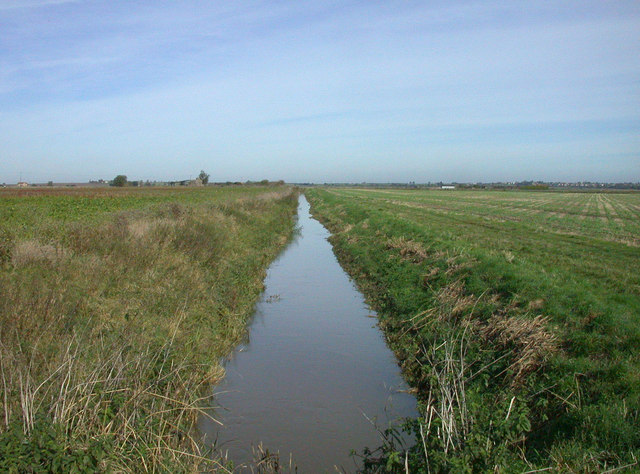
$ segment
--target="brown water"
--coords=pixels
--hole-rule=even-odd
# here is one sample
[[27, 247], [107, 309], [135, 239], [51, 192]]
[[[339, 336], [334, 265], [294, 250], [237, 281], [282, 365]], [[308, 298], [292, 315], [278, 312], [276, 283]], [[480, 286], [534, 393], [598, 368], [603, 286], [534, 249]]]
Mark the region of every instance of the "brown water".
[[250, 341], [238, 348], [226, 364], [227, 375], [224, 381], [215, 387], [217, 411], [213, 415], [223, 423], [221, 427], [203, 418], [200, 428], [209, 440], [217, 438], [217, 446], [238, 464], [252, 459], [252, 447], [260, 442], [272, 452], [279, 451], [281, 461], [288, 462], [290, 453], [300, 472], [335, 472], [337, 467], [350, 472], [356, 469], [355, 460], [349, 456], [351, 448], [360, 451], [366, 446], [373, 448], [382, 444], [372, 421], [384, 430], [393, 419], [417, 415], [415, 397], [398, 391], [406, 389], [396, 362], [361, 295], [338, 263], [327, 240], [329, 232], [309, 215], [309, 203], [301, 196], [298, 212], [300, 234], [270, 267], [262, 300], [258, 305], [249, 332]]

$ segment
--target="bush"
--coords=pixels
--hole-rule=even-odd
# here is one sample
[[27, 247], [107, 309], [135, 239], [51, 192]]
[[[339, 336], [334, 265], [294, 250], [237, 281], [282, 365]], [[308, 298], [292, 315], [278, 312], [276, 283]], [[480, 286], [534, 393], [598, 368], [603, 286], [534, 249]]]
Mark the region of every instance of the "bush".
[[112, 182], [112, 186], [119, 187], [123, 187], [127, 185], [127, 176], [123, 175], [119, 175], [114, 178]]

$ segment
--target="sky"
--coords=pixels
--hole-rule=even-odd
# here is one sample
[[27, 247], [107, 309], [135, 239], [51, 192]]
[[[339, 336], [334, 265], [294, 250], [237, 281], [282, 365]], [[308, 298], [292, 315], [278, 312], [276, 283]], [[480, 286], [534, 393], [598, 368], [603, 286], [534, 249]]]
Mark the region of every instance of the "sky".
[[0, 182], [61, 182], [109, 179], [121, 173], [132, 179], [166, 180], [194, 178], [202, 168], [211, 175], [211, 181], [284, 180], [291, 182], [477, 182], [526, 180], [640, 182], [640, 1], [628, 1], [357, 1], [61, 0], [0, 0]]

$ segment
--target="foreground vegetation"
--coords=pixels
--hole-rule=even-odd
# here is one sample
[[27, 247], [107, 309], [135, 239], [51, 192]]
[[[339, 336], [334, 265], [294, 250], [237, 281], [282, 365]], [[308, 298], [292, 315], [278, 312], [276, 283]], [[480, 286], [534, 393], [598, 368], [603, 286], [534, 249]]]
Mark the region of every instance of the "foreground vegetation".
[[312, 213], [331, 230], [335, 253], [380, 315], [380, 324], [401, 363], [403, 372], [418, 397], [422, 416], [405, 427], [415, 433], [415, 446], [401, 447], [391, 431], [383, 448], [365, 452], [365, 471], [392, 470], [418, 472], [589, 472], [637, 470], [640, 453], [640, 285], [640, 194], [582, 194], [527, 192], [362, 190], [352, 189], [310, 189], [306, 194], [312, 205]]
[[191, 471], [225, 467], [204, 455], [193, 431], [195, 418], [203, 412], [209, 387], [223, 375], [219, 360], [239, 342], [262, 286], [266, 268], [291, 236], [297, 200], [293, 190], [285, 186], [163, 189], [53, 189], [0, 191], [0, 468], [1, 472], [136, 471]]

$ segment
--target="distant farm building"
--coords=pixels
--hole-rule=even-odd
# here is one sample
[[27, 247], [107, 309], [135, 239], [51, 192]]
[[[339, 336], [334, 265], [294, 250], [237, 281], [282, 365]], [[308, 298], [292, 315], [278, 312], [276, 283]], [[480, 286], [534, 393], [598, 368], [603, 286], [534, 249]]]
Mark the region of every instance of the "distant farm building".
[[191, 180], [171, 181], [167, 182], [167, 185], [172, 186], [205, 186], [200, 178], [195, 178], [197, 179]]
[[441, 189], [446, 190], [454, 190], [455, 188], [455, 186], [451, 185], [443, 185], [442, 184]]
[[27, 182], [24, 182], [22, 181], [17, 183], [17, 186], [23, 188], [23, 187], [27, 187], [29, 186]]

